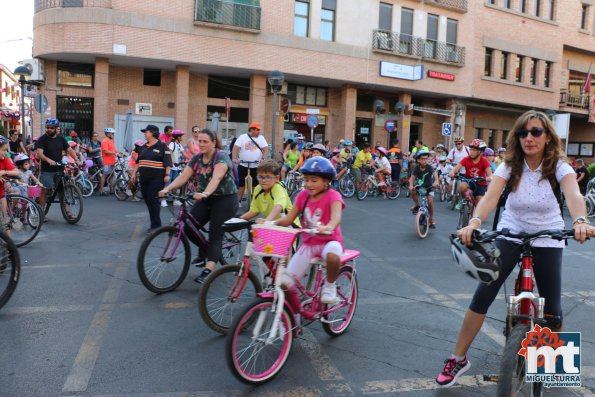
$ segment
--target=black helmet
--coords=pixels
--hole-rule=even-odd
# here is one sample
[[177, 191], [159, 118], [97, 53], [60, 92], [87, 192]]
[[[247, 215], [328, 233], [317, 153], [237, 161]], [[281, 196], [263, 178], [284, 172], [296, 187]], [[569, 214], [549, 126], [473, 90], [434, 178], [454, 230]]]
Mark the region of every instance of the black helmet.
[[314, 143], [312, 142], [308, 142], [304, 145], [304, 149], [311, 150], [313, 149], [314, 145]]

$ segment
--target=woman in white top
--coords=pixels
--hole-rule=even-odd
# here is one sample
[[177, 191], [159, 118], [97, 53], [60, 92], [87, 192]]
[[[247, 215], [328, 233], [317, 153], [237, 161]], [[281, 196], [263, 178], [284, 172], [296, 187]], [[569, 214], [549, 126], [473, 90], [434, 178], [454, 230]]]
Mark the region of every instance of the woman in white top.
[[[502, 192], [510, 179], [511, 190], [505, 205], [505, 210], [498, 224], [498, 229], [508, 228], [515, 233], [523, 231], [530, 233], [546, 229], [564, 229], [564, 223], [553, 188], [558, 183], [564, 193], [573, 222], [576, 240], [583, 243], [588, 235], [595, 235], [594, 229], [588, 224], [584, 200], [581, 196], [573, 169], [565, 162], [560, 139], [556, 133], [553, 124], [543, 112], [528, 111], [518, 118], [507, 140], [507, 150], [505, 160], [497, 169], [484, 198], [478, 204], [468, 226], [457, 232], [463, 244], [471, 244], [473, 230], [478, 229], [496, 207]], [[479, 284], [464, 319], [453, 354], [445, 361], [445, 367], [436, 380], [439, 385], [447, 387], [455, 383], [458, 377], [471, 366], [466, 354], [483, 323], [488, 309], [495, 298], [501, 286], [514, 268], [520, 255], [519, 244], [508, 240], [495, 242], [501, 253], [501, 269], [499, 278], [489, 285]], [[561, 292], [561, 276], [562, 254], [564, 243], [549, 239], [540, 239], [533, 243], [535, 263], [539, 263], [534, 272], [540, 295], [546, 298], [545, 312], [551, 327], [556, 330], [562, 327]]]
[[386, 175], [391, 175], [391, 166], [389, 161], [387, 157], [388, 153], [387, 149], [381, 146], [376, 147], [378, 157], [376, 158], [375, 175], [379, 182], [379, 186], [385, 186]]

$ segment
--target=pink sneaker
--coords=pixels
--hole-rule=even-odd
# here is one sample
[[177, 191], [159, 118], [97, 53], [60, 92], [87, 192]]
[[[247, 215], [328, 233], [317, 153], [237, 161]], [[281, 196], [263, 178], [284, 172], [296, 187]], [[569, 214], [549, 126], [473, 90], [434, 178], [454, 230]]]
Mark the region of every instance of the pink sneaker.
[[444, 361], [445, 365], [443, 370], [436, 379], [436, 381], [440, 386], [445, 387], [449, 387], [456, 383], [458, 377], [468, 370], [471, 366], [470, 361], [465, 357], [462, 361], [457, 362], [455, 358], [450, 358]]

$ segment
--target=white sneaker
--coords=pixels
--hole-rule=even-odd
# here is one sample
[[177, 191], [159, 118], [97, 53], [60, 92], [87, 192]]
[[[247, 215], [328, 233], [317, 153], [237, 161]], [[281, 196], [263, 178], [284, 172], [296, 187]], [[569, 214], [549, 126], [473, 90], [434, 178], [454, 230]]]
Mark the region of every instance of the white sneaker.
[[167, 207], [167, 202], [164, 198], [161, 202], [161, 207]]
[[322, 303], [327, 304], [335, 304], [339, 302], [339, 300], [337, 296], [337, 288], [335, 283], [331, 283], [325, 282], [325, 283], [322, 288], [321, 301]]
[[173, 205], [176, 206], [180, 206], [182, 205], [181, 201], [177, 200], [174, 200]]
[[125, 193], [128, 197], [132, 197], [133, 195], [132, 191], [130, 189], [126, 189]]

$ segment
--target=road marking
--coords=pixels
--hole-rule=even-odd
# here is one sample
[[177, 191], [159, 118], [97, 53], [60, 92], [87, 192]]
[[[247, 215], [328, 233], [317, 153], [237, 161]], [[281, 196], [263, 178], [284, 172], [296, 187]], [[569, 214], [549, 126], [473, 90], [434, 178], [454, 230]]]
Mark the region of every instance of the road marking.
[[23, 265], [24, 268], [29, 269], [44, 269], [48, 268], [50, 269], [65, 268], [69, 268], [73, 267], [82, 268], [109, 267], [113, 267], [117, 265], [117, 263], [92, 264], [84, 264], [84, 265], [79, 262], [74, 264], [61, 264], [39, 265]]
[[111, 319], [111, 315], [116, 303], [128, 269], [129, 263], [128, 258], [131, 257], [131, 251], [136, 246], [135, 239], [140, 234], [142, 226], [140, 224], [136, 226], [122, 260], [117, 266], [115, 273], [109, 283], [102, 300], [101, 305], [98, 311], [95, 315], [88, 330], [63, 387], [62, 392], [84, 392], [87, 388], [96, 362], [99, 355], [102, 340], [106, 332]]
[[249, 395], [255, 397], [320, 397], [325, 395], [321, 390], [311, 387], [299, 386], [293, 389], [277, 391], [260, 391], [254, 388], [244, 391], [235, 390], [217, 391], [202, 391], [180, 392], [146, 393], [105, 394], [95, 395], [92, 397], [221, 397], [244, 396]]
[[94, 309], [95, 305], [62, 305], [60, 306], [50, 306], [28, 307], [15, 307], [3, 309], [3, 314], [13, 314], [26, 315], [43, 313], [44, 314], [52, 313], [69, 312], [89, 311]]
[[[363, 395], [377, 394], [400, 393], [418, 391], [432, 390], [441, 388], [433, 378], [409, 378], [411, 379], [371, 381], [367, 382], [361, 390]], [[483, 387], [496, 385], [492, 382], [487, 382], [483, 380], [483, 375], [475, 375], [473, 376], [462, 376], [458, 378], [457, 385], [462, 386]]]

